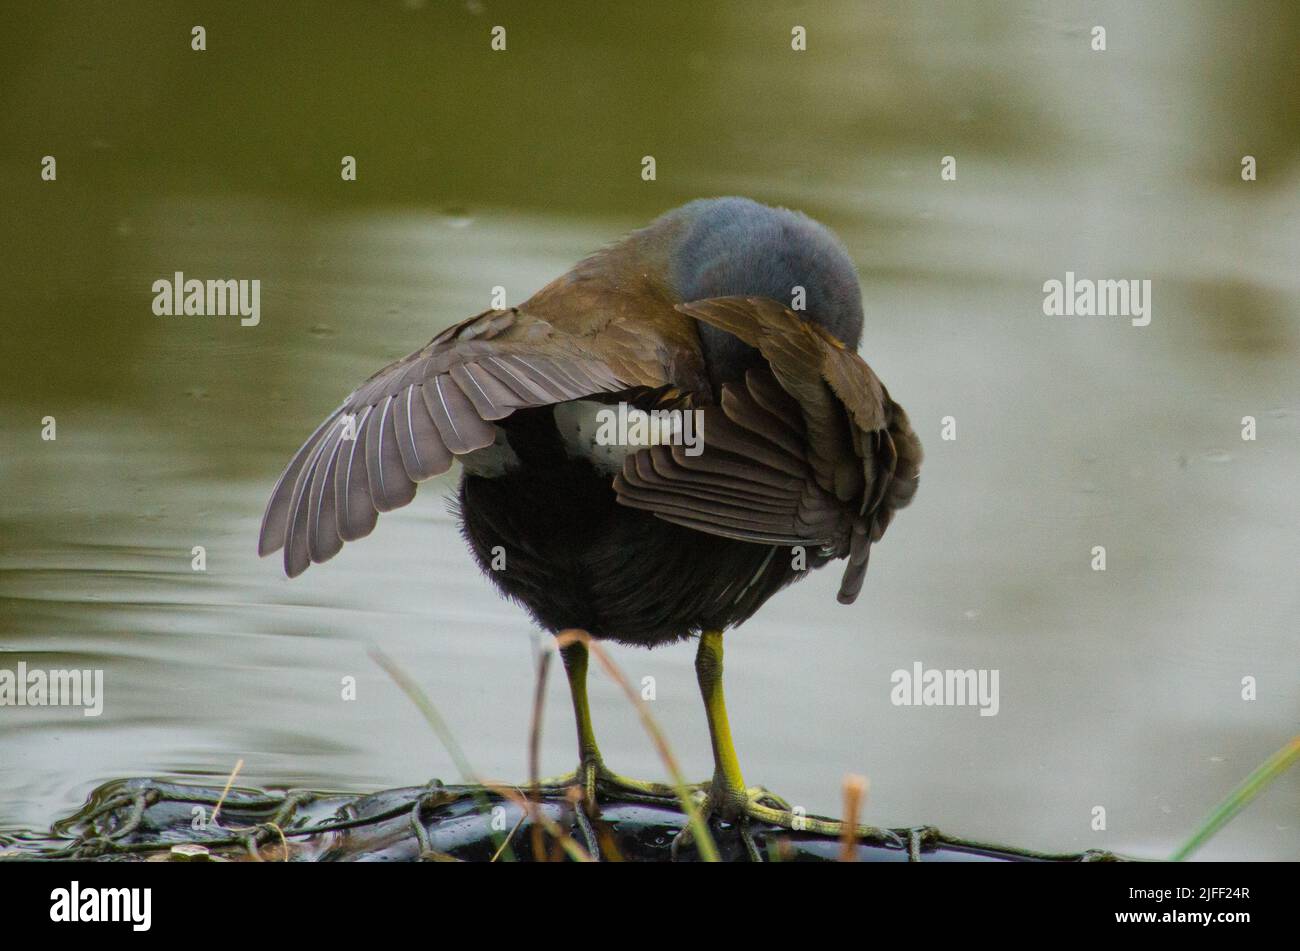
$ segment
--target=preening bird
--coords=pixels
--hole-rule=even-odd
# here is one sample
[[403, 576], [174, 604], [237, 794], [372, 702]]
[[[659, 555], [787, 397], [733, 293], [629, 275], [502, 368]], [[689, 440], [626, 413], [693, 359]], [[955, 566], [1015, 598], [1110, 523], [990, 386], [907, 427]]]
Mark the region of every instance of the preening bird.
[[[647, 647], [698, 637], [696, 668], [713, 746], [715, 772], [707, 794], [707, 810], [744, 827], [749, 816], [789, 827], [792, 815], [745, 785], [732, 743], [722, 691], [723, 632], [743, 623], [780, 589], [835, 560], [847, 559], [837, 598], [852, 604], [862, 587], [871, 547], [915, 493], [923, 451], [906, 415], [858, 353], [863, 327], [861, 292], [852, 261], [832, 232], [803, 214], [733, 197], [690, 202], [584, 260], [516, 307], [487, 311], [447, 328], [423, 347], [377, 372], [352, 392], [293, 456], [271, 494], [260, 532], [259, 554], [283, 550], [284, 569], [291, 578], [373, 531], [379, 514], [410, 503], [419, 483], [462, 463], [457, 506], [465, 542], [490, 581], [550, 633], [577, 627], [596, 637]], [[662, 790], [607, 771], [597, 744], [586, 693], [587, 648], [577, 641], [561, 649], [577, 722], [580, 783], [593, 810], [598, 789]], [[686, 444], [684, 419], [698, 444]], [[636, 425], [613, 426], [619, 414]]]

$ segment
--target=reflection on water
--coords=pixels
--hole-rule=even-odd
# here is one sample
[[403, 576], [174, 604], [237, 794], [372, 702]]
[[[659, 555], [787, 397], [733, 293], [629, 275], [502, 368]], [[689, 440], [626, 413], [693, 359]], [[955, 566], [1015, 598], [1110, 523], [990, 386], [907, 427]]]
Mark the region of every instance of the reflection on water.
[[[1291, 6], [1252, 5], [1252, 17], [1205, 5], [846, 5], [807, 16], [809, 52], [790, 53], [786, 18], [760, 8], [683, 6], [671, 31], [647, 8], [587, 17], [506, 6], [510, 51], [492, 60], [485, 41], [489, 18], [443, 5], [342, 8], [333, 22], [273, 10], [209, 11], [209, 53], [177, 45], [194, 13], [145, 22], [82, 6], [55, 9], [13, 26], [0, 141], [9, 213], [0, 229], [6, 369], [0, 455], [0, 666], [102, 667], [108, 703], [98, 720], [60, 709], [0, 709], [0, 834], [43, 828], [109, 777], [224, 777], [240, 757], [248, 782], [364, 790], [457, 773], [409, 703], [365, 655], [377, 642], [423, 684], [482, 774], [522, 778], [537, 634], [475, 571], [442, 501], [452, 482], [426, 484], [413, 507], [384, 516], [375, 535], [291, 583], [253, 553], [260, 510], [286, 456], [359, 379], [485, 304], [495, 284], [516, 303], [588, 251], [693, 196], [735, 192], [808, 210], [842, 234], [864, 278], [867, 357], [910, 413], [928, 449], [921, 491], [874, 557], [866, 592], [854, 609], [835, 604], [833, 571], [786, 591], [729, 640], [728, 697], [745, 774], [813, 812], [836, 812], [846, 771], [871, 777], [870, 821], [922, 824], [1043, 848], [1166, 854], [1233, 785], [1294, 732], [1300, 705], [1297, 633], [1300, 298], [1294, 53], [1300, 18]], [[656, 677], [655, 713], [692, 776], [711, 767], [688, 645], [614, 654], [633, 679]], [[152, 317], [150, 285], [174, 272], [262, 280], [262, 322]], [[1153, 281], [1153, 323], [1042, 316], [1042, 283], [1066, 273]], [[1278, 783], [1204, 850], [1205, 856], [1300, 858], [1300, 778]], [[1000, 712], [892, 706], [890, 674], [923, 665], [1000, 670]], [[592, 677], [597, 727], [612, 767], [632, 775], [662, 775], [655, 753], [612, 683]], [[568, 699], [556, 681], [545, 713], [544, 770], [572, 768]], [[32, 155], [58, 155], [59, 181], [40, 183]], [[1108, 25], [1108, 52], [1086, 51], [1094, 19]], [[358, 182], [336, 180], [342, 154], [358, 155]], [[1257, 155], [1261, 180], [1243, 184], [1237, 163]], [[640, 181], [641, 155], [657, 156], [658, 182]], [[957, 182], [938, 181], [943, 154], [957, 157]], [[1093, 546], [1106, 546], [1107, 571], [1090, 570]], [[57, 441], [38, 438], [45, 415], [57, 418]], [[1258, 419], [1257, 441], [1239, 438], [1246, 415]], [[206, 572], [190, 569], [193, 546], [206, 548]], [[357, 678], [358, 700], [339, 699], [345, 677]], [[1240, 699], [1246, 676], [1258, 678], [1258, 700]], [[939, 438], [943, 417], [956, 418], [957, 440]], [[1107, 830], [1089, 828], [1096, 805], [1106, 807]]]

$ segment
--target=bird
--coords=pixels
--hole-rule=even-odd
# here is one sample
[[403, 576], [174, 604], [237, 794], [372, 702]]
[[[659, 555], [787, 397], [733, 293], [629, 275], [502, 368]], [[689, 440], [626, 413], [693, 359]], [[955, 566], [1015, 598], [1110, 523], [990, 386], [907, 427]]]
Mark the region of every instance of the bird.
[[[517, 306], [492, 308], [453, 325], [357, 386], [295, 452], [269, 496], [257, 544], [260, 556], [282, 550], [284, 571], [293, 578], [372, 532], [380, 514], [410, 504], [419, 483], [461, 464], [454, 504], [466, 547], [492, 584], [552, 635], [578, 628], [591, 638], [650, 648], [695, 638], [695, 667], [714, 757], [714, 776], [700, 787], [704, 814], [741, 828], [750, 857], [758, 857], [748, 829], [751, 819], [799, 829], [786, 802], [746, 784], [732, 740], [722, 685], [724, 633], [739, 627], [779, 591], [834, 561], [845, 560], [837, 601], [851, 605], [863, 587], [870, 551], [917, 490], [923, 450], [905, 412], [860, 355], [864, 322], [861, 288], [851, 256], [833, 231], [802, 213], [735, 196], [690, 201], [586, 258]], [[664, 792], [662, 785], [622, 777], [607, 768], [593, 727], [586, 685], [589, 650], [580, 638], [561, 647], [576, 723], [579, 765], [570, 778], [593, 811], [599, 791]]]

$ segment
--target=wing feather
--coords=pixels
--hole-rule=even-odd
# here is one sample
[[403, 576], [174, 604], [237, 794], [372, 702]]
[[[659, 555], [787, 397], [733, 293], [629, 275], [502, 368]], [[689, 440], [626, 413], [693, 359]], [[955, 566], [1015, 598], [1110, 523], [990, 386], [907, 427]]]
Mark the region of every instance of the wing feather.
[[869, 366], [828, 332], [768, 298], [729, 297], [681, 303], [677, 310], [730, 334], [759, 351], [768, 364], [723, 387], [720, 409], [705, 407], [704, 452], [696, 458], [657, 447], [628, 459], [614, 485], [621, 503], [651, 511], [669, 521], [732, 538], [776, 544], [820, 544], [848, 558], [838, 598], [845, 603], [853, 601], [862, 587], [872, 543], [879, 540], [896, 510], [911, 502], [919, 475], [921, 447], [901, 408], [894, 404]]
[[259, 536], [259, 555], [283, 549], [285, 570], [291, 577], [339, 552], [344, 542], [357, 540], [374, 530], [378, 514], [409, 504], [420, 482], [449, 470], [453, 460], [493, 445], [498, 434], [494, 423], [521, 408], [549, 405], [598, 394], [667, 385], [663, 363], [648, 359], [659, 344], [627, 333], [616, 321], [582, 334], [565, 333], [547, 321], [517, 309], [486, 312], [439, 333], [427, 346], [385, 367], [360, 385], [296, 452], [271, 493]]

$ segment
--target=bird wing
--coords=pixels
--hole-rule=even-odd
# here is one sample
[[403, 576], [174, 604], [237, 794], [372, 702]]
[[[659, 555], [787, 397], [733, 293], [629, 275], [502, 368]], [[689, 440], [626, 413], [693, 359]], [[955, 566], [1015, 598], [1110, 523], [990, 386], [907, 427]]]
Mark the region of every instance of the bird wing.
[[851, 603], [862, 588], [871, 544], [881, 538], [895, 511], [910, 502], [918, 481], [922, 449], [902, 409], [894, 402], [868, 365], [833, 336], [772, 299], [732, 297], [682, 303], [677, 310], [731, 334], [760, 352], [768, 368], [748, 371], [745, 380], [724, 384], [720, 407], [704, 407], [703, 451], [692, 457], [683, 446], [658, 446], [629, 456], [614, 484], [620, 502], [697, 530], [758, 543], [825, 546], [849, 557], [839, 593], [840, 602]]
[[587, 327], [572, 334], [519, 309], [490, 310], [448, 328], [422, 348], [385, 367], [360, 385], [317, 429], [292, 458], [272, 492], [262, 521], [258, 550], [263, 556], [284, 548], [284, 569], [291, 578], [338, 553], [344, 543], [366, 536], [373, 530], [378, 514], [406, 505], [414, 498], [417, 483], [449, 470], [454, 458], [491, 445], [496, 437], [493, 422], [521, 408], [543, 406], [601, 393], [666, 385], [660, 373], [663, 360], [648, 359], [657, 343], [615, 319]]
[[613, 484], [620, 502], [693, 529], [748, 541], [782, 545], [834, 545], [848, 523], [835, 497], [823, 488], [807, 452], [807, 427], [798, 405], [767, 370], [750, 370], [743, 382], [725, 384], [719, 405], [698, 407], [700, 444], [698, 451], [682, 444], [654, 446], [629, 455]]

